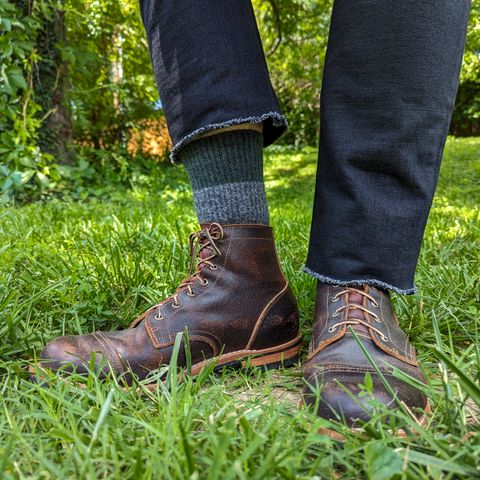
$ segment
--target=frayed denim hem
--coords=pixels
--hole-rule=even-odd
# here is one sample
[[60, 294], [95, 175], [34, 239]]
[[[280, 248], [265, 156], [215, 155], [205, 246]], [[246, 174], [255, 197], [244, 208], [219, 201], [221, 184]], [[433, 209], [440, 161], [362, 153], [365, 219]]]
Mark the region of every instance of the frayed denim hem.
[[262, 123], [270, 118], [273, 127], [288, 127], [287, 119], [282, 114], [272, 111], [258, 116], [254, 116], [237, 118], [223, 122], [214, 124], [210, 124], [199, 128], [184, 137], [174, 145], [170, 153], [170, 159], [173, 164], [180, 164], [181, 162], [178, 158], [178, 153], [182, 147], [194, 140], [198, 136], [213, 130], [224, 128], [245, 123]]
[[355, 280], [347, 281], [343, 280], [339, 280], [326, 276], [317, 273], [305, 266], [302, 269], [302, 271], [312, 276], [318, 280], [323, 283], [334, 285], [345, 286], [356, 286], [367, 285], [379, 288], [385, 290], [389, 290], [399, 294], [406, 295], [411, 295], [417, 293], [417, 288], [415, 287], [408, 289], [401, 289], [392, 285], [386, 283], [375, 279]]

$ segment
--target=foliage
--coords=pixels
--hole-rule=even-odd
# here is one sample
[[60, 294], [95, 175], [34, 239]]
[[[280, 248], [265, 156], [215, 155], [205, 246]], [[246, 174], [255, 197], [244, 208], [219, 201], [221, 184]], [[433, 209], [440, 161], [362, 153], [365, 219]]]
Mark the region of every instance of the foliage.
[[470, 20], [468, 31], [458, 94], [452, 119], [451, 130], [456, 135], [480, 135], [480, 0], [472, 0]]
[[273, 1], [253, 0], [272, 81], [282, 109], [288, 118], [290, 126], [281, 142], [305, 145], [315, 145], [318, 137], [319, 121], [319, 98], [332, 1], [328, 0], [277, 0]]
[[67, 43], [62, 49], [63, 59], [68, 62], [69, 100], [72, 106], [75, 140], [80, 143], [100, 148], [114, 149], [118, 146], [125, 147], [131, 129], [136, 127], [140, 121], [162, 115], [154, 108], [158, 95], [154, 82], [146, 38], [138, 9], [138, 0], [131, 0], [119, 2], [115, 0], [67, 0], [65, 21], [68, 29]]
[[[216, 376], [208, 369], [197, 379], [185, 379], [170, 368], [169, 380], [154, 392], [126, 391], [113, 380], [101, 382], [92, 374], [85, 386], [53, 376], [46, 387], [27, 381], [25, 368], [43, 343], [56, 336], [127, 326], [136, 315], [175, 289], [188, 268], [188, 232], [196, 226], [186, 172], [164, 165], [147, 174], [133, 177], [131, 189], [120, 186], [107, 201], [53, 201], [0, 210], [0, 361], [0, 478], [47, 478], [286, 479], [467, 479], [479, 477], [480, 437], [478, 384], [480, 349], [480, 273], [479, 263], [480, 235], [478, 139], [449, 139], [439, 184], [426, 234], [417, 277], [419, 295], [394, 298], [400, 322], [411, 337], [427, 374], [432, 413], [425, 428], [417, 427], [417, 433], [403, 438], [392, 435], [392, 425], [415, 425], [398, 410], [390, 423], [380, 407], [363, 433], [350, 431], [339, 423], [329, 424], [298, 403], [303, 385], [300, 368], [264, 373], [258, 370], [223, 372]], [[316, 149], [274, 148], [266, 157], [267, 190], [282, 264], [299, 301], [305, 350], [308, 344], [314, 298], [314, 280], [299, 271], [306, 255], [315, 173]], [[318, 432], [327, 426], [347, 437], [341, 445]]]
[[37, 141], [37, 132], [41, 122], [39, 105], [34, 101], [32, 84], [36, 54], [34, 47], [36, 35], [42, 24], [41, 19], [51, 15], [51, 5], [47, 2], [35, 2], [34, 8], [20, 2], [20, 7], [6, 0], [0, 0], [0, 203], [7, 199], [7, 193], [18, 191], [31, 180], [35, 180], [37, 187], [46, 187], [50, 156], [40, 151]]
[[[290, 121], [290, 128], [281, 142], [308, 145], [317, 144], [319, 125], [319, 99], [332, 1], [328, 0], [253, 0], [265, 49], [272, 82], [278, 95], [282, 109]], [[456, 104], [451, 123], [451, 132], [457, 135], [480, 135], [480, 0], [472, 0], [472, 5], [464, 58]]]
[[[142, 137], [146, 125], [155, 125], [148, 134], [163, 129], [162, 138], [166, 135], [151, 66], [146, 38], [138, 9], [138, 0], [0, 0], [0, 202], [5, 203], [15, 199], [30, 200], [48, 197], [78, 188], [77, 194], [82, 196], [91, 189], [92, 178], [78, 176], [93, 169], [97, 178], [121, 178], [126, 169], [119, 165], [133, 163], [133, 170], [138, 159], [135, 154], [143, 150], [130, 148]], [[290, 121], [290, 128], [281, 141], [288, 144], [313, 145], [317, 142], [319, 118], [319, 96], [332, 0], [253, 0], [273, 84], [277, 92], [282, 109]], [[474, 0], [457, 104], [453, 117], [452, 132], [459, 135], [480, 134], [480, 56], [480, 0]], [[157, 142], [163, 147], [148, 150], [164, 159], [166, 141]], [[113, 158], [106, 173], [101, 170]]]
[[[88, 161], [98, 174], [106, 157], [115, 158], [123, 154], [125, 162], [135, 160], [127, 151], [128, 141], [148, 119], [160, 119], [162, 114], [155, 105], [158, 95], [155, 88], [145, 36], [138, 11], [137, 0], [118, 2], [111, 0], [82, 1], [78, 0], [31, 0], [23, 2], [0, 0], [0, 146], [0, 187], [4, 204], [14, 196], [25, 199], [42, 197], [71, 184], [71, 171], [88, 171], [82, 167]], [[64, 147], [75, 152], [61, 157], [59, 149], [52, 148], [53, 143], [61, 142], [57, 135], [67, 136], [62, 140], [75, 144]], [[66, 35], [55, 37], [48, 29], [57, 28], [59, 21], [65, 22]], [[53, 122], [60, 109], [64, 110], [60, 124]], [[57, 128], [64, 130], [62, 123], [74, 131], [56, 132]], [[120, 163], [113, 161], [109, 173]], [[50, 97], [60, 94], [60, 98], [53, 102]]]

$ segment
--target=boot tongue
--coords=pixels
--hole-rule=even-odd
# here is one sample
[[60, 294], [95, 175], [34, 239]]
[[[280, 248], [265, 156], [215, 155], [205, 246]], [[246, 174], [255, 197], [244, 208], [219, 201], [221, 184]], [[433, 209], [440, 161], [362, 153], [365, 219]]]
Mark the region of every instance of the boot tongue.
[[[197, 265], [199, 261], [211, 256], [212, 252], [210, 251], [209, 247], [205, 247], [198, 253], [197, 260]], [[199, 270], [202, 271], [205, 269], [207, 265], [205, 263], [201, 263], [198, 267]]]
[[[359, 308], [355, 308], [354, 305], [364, 306], [364, 296], [354, 289], [352, 289], [348, 294], [348, 304], [352, 306], [349, 308], [347, 318], [352, 319], [358, 319], [363, 321], [368, 322], [364, 311]], [[361, 324], [356, 325], [351, 325], [351, 328], [357, 333], [370, 336], [369, 329]]]

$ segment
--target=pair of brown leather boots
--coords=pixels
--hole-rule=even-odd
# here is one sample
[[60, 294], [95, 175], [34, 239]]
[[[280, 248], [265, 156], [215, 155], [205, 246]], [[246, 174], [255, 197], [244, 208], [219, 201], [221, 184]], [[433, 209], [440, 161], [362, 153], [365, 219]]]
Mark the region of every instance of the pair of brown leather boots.
[[[93, 357], [102, 376], [112, 370], [128, 384], [132, 382], [132, 373], [147, 381], [150, 373], [170, 361], [176, 336], [180, 332], [188, 332], [193, 375], [212, 361], [219, 367], [238, 364], [273, 368], [297, 363], [302, 342], [297, 304], [279, 264], [271, 227], [257, 225], [229, 225], [209, 224], [190, 236], [191, 257], [198, 257], [195, 271], [180, 284], [175, 294], [151, 308], [135, 320], [127, 330], [57, 338], [46, 346], [41, 355], [41, 367], [86, 373]], [[330, 419], [342, 418], [352, 426], [359, 420], [368, 420], [372, 407], [371, 397], [393, 409], [400, 402], [412, 409], [426, 410], [427, 398], [392, 373], [396, 369], [423, 382], [423, 377], [416, 361], [414, 350], [394, 315], [388, 294], [374, 287], [344, 287], [318, 283], [312, 338], [304, 371], [306, 385], [304, 393], [305, 402], [318, 405], [318, 415]], [[371, 376], [371, 388], [367, 396], [361, 387], [368, 372]], [[185, 348], [179, 348], [178, 366], [186, 366]], [[385, 388], [385, 378], [392, 388]], [[383, 374], [383, 380], [379, 377], [377, 369]]]

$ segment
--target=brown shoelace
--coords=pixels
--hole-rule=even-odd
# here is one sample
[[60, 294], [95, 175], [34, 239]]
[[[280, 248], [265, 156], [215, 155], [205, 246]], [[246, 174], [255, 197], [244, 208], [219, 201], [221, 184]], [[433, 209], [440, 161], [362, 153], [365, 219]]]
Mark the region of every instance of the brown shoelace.
[[[197, 278], [200, 278], [200, 284], [204, 286], [208, 284], [208, 280], [203, 279], [201, 275], [205, 267], [215, 270], [218, 268], [210, 261], [217, 256], [221, 256], [221, 253], [214, 241], [220, 240], [224, 236], [223, 228], [218, 223], [213, 223], [202, 230], [190, 234], [189, 239], [189, 252], [190, 258], [189, 275], [185, 280], [181, 282], [172, 296], [164, 300], [159, 304], [152, 307], [135, 319], [129, 327], [134, 328], [154, 310], [156, 310], [155, 320], [159, 320], [163, 319], [161, 308], [164, 304], [173, 299], [173, 307], [177, 309], [180, 305], [178, 301], [178, 295], [183, 289], [187, 288], [187, 295], [192, 297], [196, 295], [191, 288]], [[211, 253], [203, 258], [200, 257], [202, 250], [206, 250]], [[197, 258], [195, 271], [191, 273], [195, 259]]]
[[[161, 306], [167, 301], [173, 299], [173, 307], [177, 309], [180, 305], [178, 301], [178, 294], [186, 288], [188, 290], [187, 295], [192, 297], [196, 294], [192, 291], [192, 286], [198, 277], [200, 280], [200, 284], [205, 287], [208, 283], [208, 280], [204, 279], [201, 275], [205, 266], [215, 271], [218, 267], [210, 261], [217, 256], [221, 256], [221, 253], [214, 241], [223, 238], [223, 230], [220, 224], [212, 223], [210, 226], [200, 231], [191, 233], [189, 237], [189, 253], [190, 257], [189, 276], [183, 281], [179, 285], [173, 295], [155, 307], [157, 311], [155, 319], [160, 321], [163, 317], [161, 313]], [[202, 259], [201, 255], [202, 250], [207, 250], [210, 254]], [[196, 267], [192, 274], [193, 265], [197, 257]]]
[[378, 323], [382, 323], [378, 315], [370, 309], [358, 303], [350, 303], [347, 297], [351, 294], [358, 294], [368, 300], [373, 308], [378, 308], [378, 304], [374, 298], [366, 292], [352, 287], [347, 287], [332, 297], [332, 303], [337, 302], [342, 296], [346, 296], [347, 300], [345, 304], [335, 310], [333, 317], [339, 316], [342, 312], [346, 311], [345, 319], [336, 323], [329, 327], [328, 331], [332, 333], [338, 328], [344, 325], [348, 326], [363, 325], [368, 329], [376, 332], [381, 337], [384, 342], [388, 342], [388, 337], [385, 336], [383, 332], [365, 320], [348, 316], [351, 310], [360, 310], [366, 313]]

